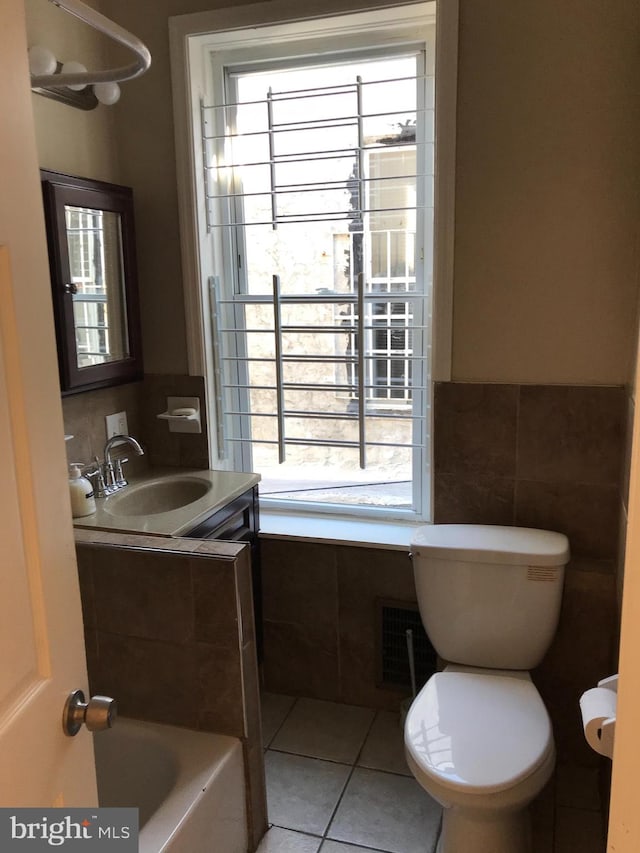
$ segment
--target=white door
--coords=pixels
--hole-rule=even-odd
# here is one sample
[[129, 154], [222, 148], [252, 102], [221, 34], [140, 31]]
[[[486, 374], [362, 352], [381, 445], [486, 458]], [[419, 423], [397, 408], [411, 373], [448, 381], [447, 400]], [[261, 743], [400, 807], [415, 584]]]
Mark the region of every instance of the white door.
[[0, 0], [0, 285], [0, 806], [91, 806], [97, 803], [91, 737], [85, 730], [74, 738], [64, 736], [61, 724], [64, 701], [69, 691], [87, 688], [82, 625], [65, 465], [65, 452], [57, 374], [48, 267], [27, 65], [27, 48], [23, 4], [14, 0]]

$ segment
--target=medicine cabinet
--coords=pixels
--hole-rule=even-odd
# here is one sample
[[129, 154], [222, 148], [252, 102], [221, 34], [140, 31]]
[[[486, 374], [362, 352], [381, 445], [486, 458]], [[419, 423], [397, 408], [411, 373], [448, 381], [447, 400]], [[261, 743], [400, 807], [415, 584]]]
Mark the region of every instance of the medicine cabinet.
[[127, 187], [42, 170], [41, 174], [53, 297], [61, 388], [63, 395], [127, 382], [142, 378], [141, 338], [137, 284], [132, 190]]

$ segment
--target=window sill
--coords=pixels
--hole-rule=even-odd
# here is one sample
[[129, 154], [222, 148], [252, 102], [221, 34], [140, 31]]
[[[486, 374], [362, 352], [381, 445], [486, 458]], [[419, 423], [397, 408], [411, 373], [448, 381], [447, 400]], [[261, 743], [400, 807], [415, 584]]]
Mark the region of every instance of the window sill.
[[301, 514], [286, 513], [260, 509], [260, 538], [281, 539], [363, 547], [373, 547], [383, 549], [408, 551], [415, 531], [428, 522], [390, 521], [367, 520], [332, 516], [312, 516]]

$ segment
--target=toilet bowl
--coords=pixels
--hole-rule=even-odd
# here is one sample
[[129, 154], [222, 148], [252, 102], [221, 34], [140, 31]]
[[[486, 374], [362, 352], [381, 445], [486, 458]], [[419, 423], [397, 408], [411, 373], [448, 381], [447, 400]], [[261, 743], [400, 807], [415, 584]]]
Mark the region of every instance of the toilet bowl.
[[405, 748], [408, 765], [419, 784], [443, 807], [443, 823], [437, 853], [532, 853], [528, 806], [553, 774], [555, 750], [549, 714], [527, 670], [538, 664], [549, 645], [557, 625], [565, 565], [568, 559], [568, 542], [562, 534], [527, 529], [469, 525], [434, 525], [420, 529], [411, 547], [419, 606], [425, 628], [440, 657], [455, 661], [430, 678], [411, 705], [405, 722]]
[[555, 755], [551, 724], [544, 705], [528, 674], [515, 671], [491, 671], [451, 665], [430, 679], [411, 705], [405, 725], [405, 748], [410, 769], [418, 782], [445, 810], [439, 850], [443, 853], [516, 853], [530, 853], [530, 831], [526, 807], [540, 792], [554, 771]]

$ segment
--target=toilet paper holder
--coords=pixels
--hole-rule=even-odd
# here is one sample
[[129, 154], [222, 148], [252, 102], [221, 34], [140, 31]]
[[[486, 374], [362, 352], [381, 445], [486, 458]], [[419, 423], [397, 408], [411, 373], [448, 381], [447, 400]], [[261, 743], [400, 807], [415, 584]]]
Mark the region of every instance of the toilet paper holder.
[[585, 738], [594, 751], [612, 759], [614, 745], [617, 702], [618, 673], [599, 681], [597, 687], [586, 691], [580, 698], [580, 707]]

